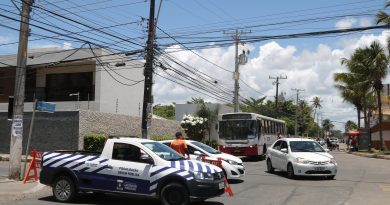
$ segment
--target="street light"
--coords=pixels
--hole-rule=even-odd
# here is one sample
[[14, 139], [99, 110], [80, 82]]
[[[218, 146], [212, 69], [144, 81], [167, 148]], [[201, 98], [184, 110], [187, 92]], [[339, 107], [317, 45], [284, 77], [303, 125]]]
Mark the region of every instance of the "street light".
[[80, 99], [80, 94], [78, 91], [77, 93], [73, 93], [69, 94], [70, 98], [72, 96], [77, 96], [77, 105], [75, 107], [76, 109], [80, 109], [80, 103], [79, 105]]

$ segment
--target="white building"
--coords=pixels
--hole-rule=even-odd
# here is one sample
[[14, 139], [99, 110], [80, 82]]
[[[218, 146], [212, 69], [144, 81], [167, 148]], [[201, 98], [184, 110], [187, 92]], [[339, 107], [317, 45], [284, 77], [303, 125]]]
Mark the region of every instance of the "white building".
[[[114, 54], [107, 50], [98, 48], [93, 50], [89, 49], [74, 49], [66, 50], [56, 48], [33, 50], [28, 52], [27, 71], [26, 79], [25, 110], [32, 111], [32, 103], [34, 98], [45, 101], [56, 103], [56, 111], [88, 110], [109, 113], [114, 113], [135, 116], [141, 116], [142, 112], [143, 92], [144, 82], [143, 69], [144, 63], [137, 60], [130, 60], [130, 58], [122, 54]], [[0, 56], [0, 112], [6, 112], [8, 108], [8, 97], [14, 95], [15, 72], [16, 62], [16, 55]]]

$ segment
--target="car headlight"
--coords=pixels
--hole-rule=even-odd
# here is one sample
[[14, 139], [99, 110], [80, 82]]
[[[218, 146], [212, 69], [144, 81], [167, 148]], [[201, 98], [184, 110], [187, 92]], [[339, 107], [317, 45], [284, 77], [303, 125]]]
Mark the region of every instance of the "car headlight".
[[330, 164], [337, 164], [336, 160], [332, 158], [330, 161]]
[[197, 180], [206, 181], [210, 181], [214, 180], [214, 179], [213, 175], [209, 173], [197, 172], [193, 172], [194, 176], [195, 179]]
[[228, 160], [224, 159], [224, 161], [232, 165], [238, 165], [238, 163], [237, 162], [232, 160]]
[[299, 163], [304, 164], [308, 164], [309, 162], [309, 160], [299, 157], [297, 159], [296, 157], [296, 162]]

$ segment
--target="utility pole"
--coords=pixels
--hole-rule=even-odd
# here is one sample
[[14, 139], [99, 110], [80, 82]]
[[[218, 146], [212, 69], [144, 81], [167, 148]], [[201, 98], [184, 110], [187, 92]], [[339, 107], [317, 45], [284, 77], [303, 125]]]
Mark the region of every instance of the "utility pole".
[[275, 85], [276, 83], [276, 90], [275, 101], [275, 106], [277, 111], [278, 109], [278, 87], [280, 83], [279, 82], [280, 79], [287, 79], [287, 76], [286, 75], [284, 76], [281, 75], [276, 77], [269, 76], [269, 79], [276, 79], [276, 81], [272, 83]]
[[296, 108], [295, 123], [295, 137], [297, 137], [298, 123], [298, 108], [299, 104], [298, 106], [299, 96], [299, 92], [303, 92], [305, 90], [301, 89], [297, 89], [295, 88], [290, 90], [296, 91]]
[[27, 55], [28, 40], [29, 30], [29, 23], [32, 0], [24, 0], [22, 4], [21, 22], [20, 26], [19, 41], [16, 72], [15, 78], [14, 99], [13, 111], [14, 110], [11, 130], [10, 149], [9, 169], [8, 178], [10, 179], [19, 180], [21, 169], [22, 142], [23, 140], [23, 117], [24, 109], [25, 87]]
[[224, 34], [232, 35], [233, 38], [235, 42], [235, 71], [233, 74], [233, 79], [235, 80], [234, 89], [234, 97], [233, 101], [234, 107], [234, 112], [238, 112], [239, 110], [239, 64], [243, 65], [246, 64], [247, 60], [245, 53], [238, 55], [238, 47], [239, 43], [242, 43], [243, 46], [244, 42], [241, 41], [240, 38], [242, 35], [250, 33], [250, 32], [239, 31], [237, 30], [233, 33], [224, 32], [226, 33]]
[[145, 78], [144, 85], [144, 91], [142, 117], [142, 138], [148, 138], [147, 130], [150, 125], [151, 118], [152, 118], [151, 114], [153, 99], [152, 95], [153, 75], [153, 70], [154, 48], [154, 41], [155, 25], [154, 20], [155, 4], [155, 0], [150, 0], [150, 10], [148, 26], [148, 34], [147, 47], [146, 51], [147, 51], [145, 66], [144, 73]]

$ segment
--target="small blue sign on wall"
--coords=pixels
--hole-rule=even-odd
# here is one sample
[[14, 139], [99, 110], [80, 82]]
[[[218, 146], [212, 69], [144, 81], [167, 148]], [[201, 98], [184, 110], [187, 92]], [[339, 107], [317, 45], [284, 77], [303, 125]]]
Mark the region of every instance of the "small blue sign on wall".
[[45, 112], [53, 113], [55, 112], [55, 108], [56, 104], [54, 103], [41, 101], [37, 101], [36, 107], [36, 111], [37, 110]]

